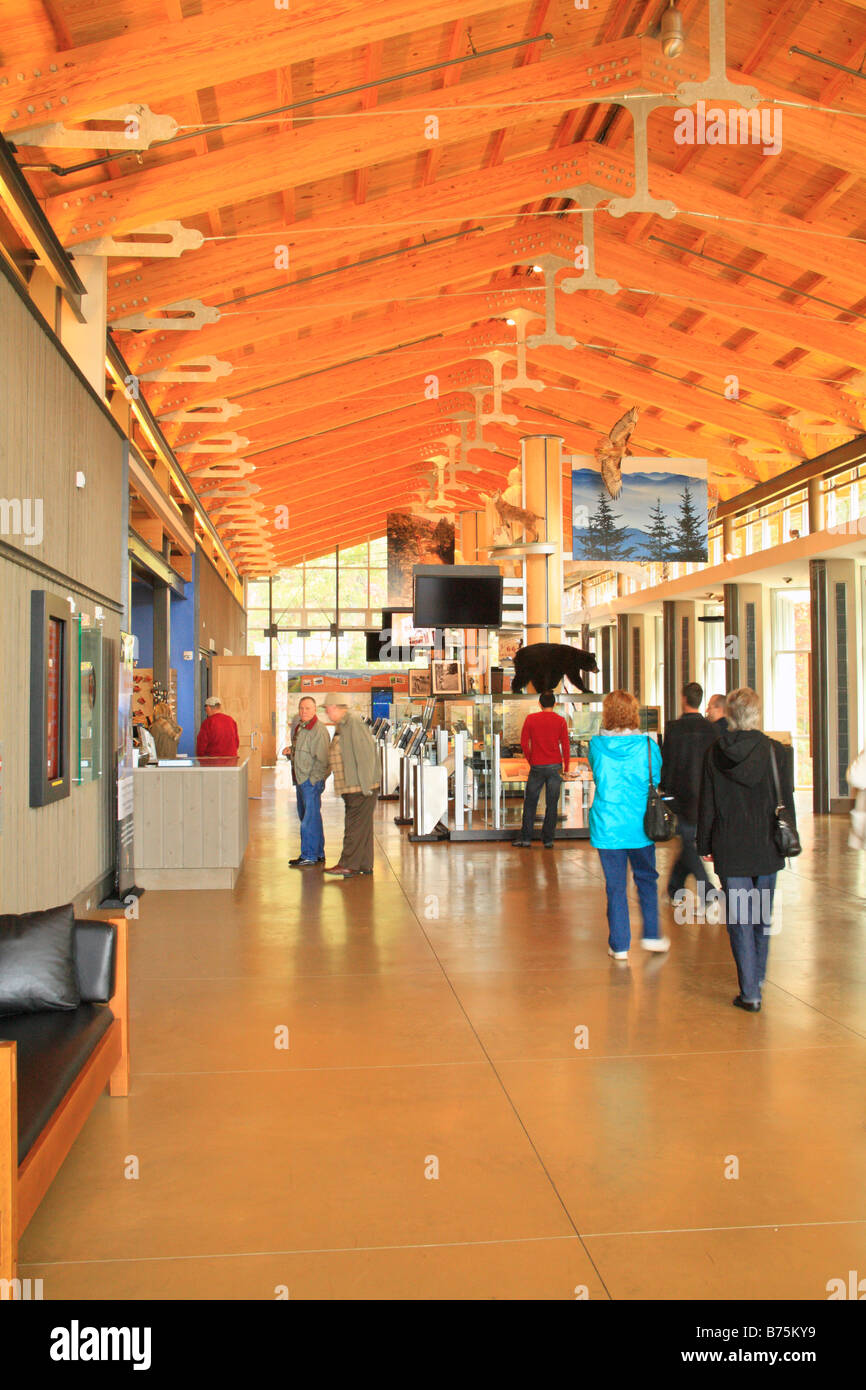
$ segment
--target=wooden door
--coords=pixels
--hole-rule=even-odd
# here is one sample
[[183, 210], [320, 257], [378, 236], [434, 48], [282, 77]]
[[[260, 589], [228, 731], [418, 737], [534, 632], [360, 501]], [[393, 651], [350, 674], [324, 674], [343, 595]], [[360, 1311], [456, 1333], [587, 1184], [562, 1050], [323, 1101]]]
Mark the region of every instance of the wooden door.
[[262, 765], [266, 767], [275, 767], [277, 758], [276, 723], [277, 719], [276, 706], [276, 671], [264, 669], [261, 673], [261, 725], [263, 732], [262, 757]]
[[213, 661], [214, 693], [221, 698], [223, 711], [236, 720], [239, 736], [239, 756], [248, 755], [248, 789], [250, 797], [261, 797], [262, 778], [261, 675], [260, 657], [256, 656], [232, 657], [215, 657]]

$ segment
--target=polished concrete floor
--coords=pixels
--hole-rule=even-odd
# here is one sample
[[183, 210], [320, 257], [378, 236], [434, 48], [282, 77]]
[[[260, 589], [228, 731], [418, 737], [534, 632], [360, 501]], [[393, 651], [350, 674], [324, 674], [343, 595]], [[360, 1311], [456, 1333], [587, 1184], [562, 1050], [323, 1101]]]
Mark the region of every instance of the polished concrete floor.
[[[804, 855], [781, 878], [781, 921], [772, 941], [763, 1013], [749, 1016], [731, 1007], [736, 983], [724, 926], [677, 925], [667, 905], [662, 914], [674, 946], [665, 958], [634, 950], [626, 966], [607, 958], [603, 887], [597, 857], [585, 841], [523, 852], [500, 845], [411, 845], [393, 823], [394, 804], [378, 806], [376, 876], [341, 882], [286, 868], [298, 840], [291, 789], [273, 787], [273, 773], [252, 813], [252, 839], [244, 872], [234, 892], [148, 892], [132, 934], [132, 1087], [129, 1099], [102, 1098], [23, 1239], [21, 1275], [43, 1278], [45, 1298], [296, 1299], [824, 1299], [828, 1281], [866, 1268], [866, 861], [846, 847], [846, 821], [803, 817]], [[331, 861], [341, 805], [325, 802]], [[658, 851], [662, 876], [673, 850]]]

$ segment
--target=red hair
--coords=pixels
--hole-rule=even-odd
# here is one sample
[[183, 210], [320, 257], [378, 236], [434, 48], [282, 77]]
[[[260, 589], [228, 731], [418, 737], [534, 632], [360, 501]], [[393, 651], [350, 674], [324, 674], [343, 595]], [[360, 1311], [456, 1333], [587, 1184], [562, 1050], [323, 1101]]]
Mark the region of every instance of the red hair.
[[602, 711], [602, 728], [607, 729], [633, 728], [638, 730], [639, 724], [639, 706], [636, 697], [629, 692], [621, 689], [612, 691], [604, 697]]

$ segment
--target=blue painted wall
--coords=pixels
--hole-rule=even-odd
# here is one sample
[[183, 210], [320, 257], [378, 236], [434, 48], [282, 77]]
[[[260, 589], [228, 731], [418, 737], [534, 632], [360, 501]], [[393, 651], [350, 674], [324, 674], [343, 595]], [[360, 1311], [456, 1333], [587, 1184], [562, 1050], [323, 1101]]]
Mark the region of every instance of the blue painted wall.
[[[170, 665], [177, 673], [177, 720], [183, 730], [178, 747], [180, 753], [194, 754], [195, 748], [196, 724], [196, 704], [195, 683], [197, 668], [197, 651], [195, 609], [195, 568], [192, 582], [186, 583], [184, 599], [172, 594], [170, 618]], [[183, 658], [184, 651], [192, 652], [194, 658], [188, 661]]]
[[137, 665], [144, 668], [151, 668], [153, 663], [153, 592], [151, 586], [138, 582], [133, 582], [131, 586], [130, 619], [130, 630], [138, 638]]

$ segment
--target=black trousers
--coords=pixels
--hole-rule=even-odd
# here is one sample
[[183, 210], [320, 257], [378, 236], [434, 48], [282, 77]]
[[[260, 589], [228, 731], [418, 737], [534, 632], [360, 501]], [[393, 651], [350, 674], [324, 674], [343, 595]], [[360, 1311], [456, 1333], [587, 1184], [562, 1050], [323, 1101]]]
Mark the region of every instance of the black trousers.
[[689, 875], [695, 875], [696, 885], [702, 882], [709, 887], [711, 882], [696, 848], [696, 826], [686, 822], [678, 817], [678, 830], [681, 840], [680, 854], [671, 871], [667, 889], [669, 896], [673, 896], [676, 892], [685, 887], [686, 881]]
[[367, 797], [362, 793], [344, 793], [345, 819], [343, 847], [339, 862], [343, 868], [358, 870], [372, 870], [374, 851], [373, 819], [379, 791], [375, 790]]
[[524, 800], [521, 839], [529, 842], [532, 838], [536, 811], [542, 787], [544, 787], [546, 803], [542, 831], [542, 842], [553, 843], [562, 781], [560, 764], [532, 766], [526, 784]]

